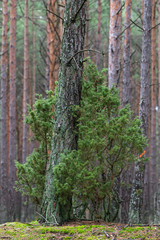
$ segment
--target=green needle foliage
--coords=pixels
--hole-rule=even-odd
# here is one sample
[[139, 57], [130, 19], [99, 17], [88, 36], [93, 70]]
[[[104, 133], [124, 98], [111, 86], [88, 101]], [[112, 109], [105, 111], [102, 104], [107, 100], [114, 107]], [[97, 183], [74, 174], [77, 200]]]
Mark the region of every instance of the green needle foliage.
[[104, 84], [104, 80], [103, 73], [98, 73], [95, 65], [90, 64], [85, 71], [82, 86], [82, 98], [80, 106], [74, 106], [73, 113], [78, 120], [78, 132], [79, 136], [78, 145], [78, 149], [70, 153], [63, 154], [60, 162], [54, 169], [54, 179], [53, 184], [57, 198], [57, 200], [62, 209], [67, 206], [68, 199], [72, 199], [74, 211], [82, 216], [86, 208], [90, 209], [91, 218], [102, 218], [108, 221], [113, 210], [113, 205], [119, 207], [119, 201], [116, 190], [117, 188], [117, 181], [123, 170], [124, 170], [132, 163], [139, 160], [138, 158], [139, 154], [143, 152], [146, 145], [146, 139], [142, 136], [142, 132], [140, 128], [140, 120], [137, 118], [132, 119], [132, 113], [129, 106], [120, 109], [120, 103], [117, 90], [113, 87], [110, 91]]
[[[91, 64], [85, 69], [82, 85], [82, 98], [80, 106], [73, 106], [73, 113], [78, 125], [78, 149], [69, 153], [65, 152], [61, 157], [60, 163], [53, 168], [53, 186], [57, 203], [63, 213], [63, 208], [68, 209], [71, 219], [75, 215], [79, 217], [83, 217], [86, 209], [89, 210], [91, 219], [101, 218], [107, 221], [113, 220], [113, 216], [117, 214], [119, 207], [119, 199], [118, 195], [119, 187], [119, 178], [122, 172], [131, 164], [136, 161], [141, 161], [138, 157], [144, 150], [146, 144], [146, 140], [143, 136], [140, 127], [140, 119], [132, 117], [132, 113], [129, 106], [121, 108], [117, 90], [113, 87], [110, 91], [104, 84], [104, 74], [97, 71], [95, 65]], [[54, 126], [53, 115], [53, 107], [55, 104], [55, 97], [48, 91], [48, 98], [44, 99], [40, 94], [34, 105], [34, 109], [29, 108], [26, 121], [30, 126], [36, 140], [40, 142], [40, 147], [34, 150], [32, 154], [28, 157], [25, 164], [16, 163], [18, 179], [16, 183], [16, 189], [24, 195], [28, 195], [33, 202], [37, 204], [41, 204], [45, 183], [46, 166], [49, 158], [48, 151], [50, 151]], [[72, 207], [68, 208], [68, 202], [72, 202]]]
[[26, 158], [26, 163], [22, 164], [16, 161], [17, 175], [18, 180], [16, 182], [16, 190], [21, 192], [24, 196], [25, 195], [29, 196], [32, 201], [37, 204], [41, 204], [45, 183], [46, 166], [48, 161], [50, 149], [51, 149], [51, 140], [53, 133], [54, 124], [53, 117], [54, 111], [53, 113], [53, 108], [55, 104], [55, 97], [50, 90], [47, 94], [47, 98], [43, 98], [42, 95], [39, 95], [36, 100], [33, 109], [28, 105], [28, 116], [26, 116], [26, 122], [30, 127], [34, 135], [34, 140], [35, 140], [41, 143], [38, 149], [34, 149], [32, 153]]

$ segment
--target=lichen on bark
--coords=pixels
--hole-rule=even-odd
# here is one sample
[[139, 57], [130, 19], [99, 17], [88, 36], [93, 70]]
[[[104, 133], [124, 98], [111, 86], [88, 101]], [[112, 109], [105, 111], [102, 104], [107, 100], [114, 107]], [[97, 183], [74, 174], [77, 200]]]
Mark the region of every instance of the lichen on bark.
[[45, 191], [42, 206], [42, 213], [43, 219], [47, 222], [57, 223], [61, 223], [68, 220], [72, 217], [72, 200], [68, 198], [68, 202], [63, 206], [56, 201], [56, 197], [53, 190], [54, 179], [53, 176], [53, 170], [54, 166], [60, 162], [60, 155], [66, 151], [71, 151], [77, 148], [77, 143], [78, 137], [75, 131], [77, 127], [76, 124], [76, 120], [72, 113], [72, 105], [79, 105], [81, 97], [81, 81], [83, 70], [83, 52], [85, 32], [85, 24], [86, 20], [85, 11], [85, 7], [84, 0], [78, 0], [80, 1], [72, 0], [67, 0], [66, 3], [64, 21], [64, 31], [63, 35], [61, 55], [60, 60], [60, 67], [55, 112], [55, 119], [54, 134], [52, 142], [52, 148], [51, 155], [47, 170]]

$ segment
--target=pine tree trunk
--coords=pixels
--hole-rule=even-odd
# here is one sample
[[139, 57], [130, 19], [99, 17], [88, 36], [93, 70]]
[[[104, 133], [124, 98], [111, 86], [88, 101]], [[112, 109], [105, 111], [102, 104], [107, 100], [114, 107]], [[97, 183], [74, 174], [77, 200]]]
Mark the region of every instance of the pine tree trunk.
[[121, 45], [121, 38], [120, 36], [122, 23], [121, 4], [121, 0], [116, 0], [118, 1], [112, 0], [110, 0], [110, 21], [109, 40], [109, 57], [108, 76], [108, 84], [110, 89], [113, 85], [116, 87], [120, 86], [119, 85], [120, 79], [120, 65]]
[[83, 52], [85, 33], [85, 0], [67, 0], [66, 3], [64, 25], [64, 31], [62, 44], [61, 57], [61, 62], [59, 76], [57, 99], [55, 113], [55, 131], [54, 136], [52, 142], [52, 150], [49, 165], [47, 171], [47, 178], [45, 191], [43, 203], [42, 208], [42, 216], [44, 216], [46, 220], [51, 222], [55, 222], [55, 218], [58, 223], [69, 220], [71, 217], [72, 208], [71, 201], [73, 199], [68, 199], [67, 205], [63, 206], [59, 205], [55, 200], [55, 195], [52, 188], [53, 180], [53, 170], [54, 166], [60, 162], [60, 154], [66, 151], [71, 151], [77, 148], [77, 143], [78, 137], [75, 132], [76, 128], [76, 121], [72, 114], [72, 105], [79, 105], [81, 96], [81, 81], [83, 70]]
[[151, 146], [151, 156], [149, 162], [149, 187], [150, 207], [150, 222], [154, 222], [154, 215], [155, 199], [156, 187], [157, 183], [156, 174], [156, 87], [157, 89], [156, 84], [156, 27], [155, 29], [156, 21], [156, 1], [154, 0], [152, 0], [152, 28], [153, 26], [152, 33], [152, 52], [151, 71], [152, 75], [151, 76]]
[[[28, 89], [29, 71], [29, 44], [28, 39], [29, 35], [28, 30], [28, 0], [25, 0], [25, 7], [24, 26], [24, 69], [23, 88], [23, 134], [22, 141], [23, 139], [22, 146], [22, 163], [25, 163], [28, 153], [28, 127], [26, 123], [25, 122], [25, 117], [27, 114], [27, 107], [28, 93]], [[21, 221], [26, 221], [28, 216], [28, 205], [25, 204], [26, 198], [24, 197], [22, 197], [22, 208]]]
[[[144, 0], [144, 18], [142, 46], [141, 71], [141, 81], [140, 104], [140, 113], [139, 113], [142, 124], [141, 126], [143, 131], [144, 136], [148, 137], [150, 128], [149, 124], [150, 96], [150, 74], [151, 52], [151, 31], [150, 31], [152, 24], [152, 0]], [[148, 174], [148, 164], [141, 164], [141, 171], [140, 169], [140, 165], [136, 163], [134, 184], [132, 194], [131, 210], [132, 212], [130, 221], [137, 223], [148, 223], [149, 211], [148, 213], [149, 207], [149, 202], [148, 183], [147, 178], [148, 180], [147, 172]], [[145, 156], [146, 157], [147, 153]]]
[[[158, 74], [158, 160], [160, 157], [160, 146], [159, 148], [160, 144], [160, 24], [158, 27], [158, 71], [159, 69]], [[157, 203], [157, 212], [158, 220], [160, 220], [160, 161], [158, 161], [158, 186]], [[159, 12], [158, 18], [158, 22], [160, 22], [160, 0], [159, 0], [158, 5], [158, 14]]]
[[29, 70], [29, 49], [28, 30], [28, 0], [25, 0], [25, 9], [24, 26], [24, 74], [23, 91], [23, 145], [22, 158], [22, 162], [25, 163], [27, 155], [27, 136], [28, 128], [26, 123], [25, 122], [25, 117], [27, 114], [27, 108], [28, 88]]
[[[101, 0], [98, 0], [98, 17], [97, 32], [97, 50], [100, 51], [101, 39]], [[96, 54], [96, 64], [99, 71], [100, 69], [100, 56], [101, 56], [100, 54]]]
[[[46, 31], [47, 39], [46, 46], [47, 44], [46, 49], [46, 70], [45, 77], [46, 79], [45, 90], [49, 90], [49, 86], [50, 72], [50, 25], [49, 14], [47, 11], [47, 20]], [[50, 4], [50, 0], [48, 0], [47, 8], [49, 9]]]
[[[124, 29], [125, 27], [124, 40], [123, 59], [124, 60], [123, 67], [123, 71], [122, 90], [123, 94], [122, 95], [122, 104], [124, 107], [127, 103], [131, 105], [131, 86], [130, 67], [130, 51], [131, 31], [130, 24], [131, 12], [132, 0], [126, 0], [125, 3], [125, 16]], [[121, 222], [123, 223], [127, 223], [128, 221], [129, 205], [130, 201], [131, 187], [133, 179], [133, 169], [134, 165], [133, 165], [129, 167], [122, 173], [121, 180], [122, 184], [121, 185], [121, 197], [122, 201], [121, 206]]]
[[3, 0], [2, 7], [3, 11], [2, 30], [2, 43], [1, 70], [1, 154], [0, 175], [0, 184], [1, 188], [0, 195], [0, 211], [1, 213], [0, 222], [6, 222], [8, 219], [8, 213], [7, 215], [8, 207], [8, 189], [7, 191], [8, 185], [8, 176], [9, 178], [8, 171], [8, 146], [7, 142], [9, 133], [7, 127], [7, 118], [8, 112], [7, 114], [8, 108], [8, 97], [8, 52], [7, 54], [8, 49], [7, 45], [8, 19], [8, 0]]
[[8, 209], [9, 213], [9, 219], [10, 221], [14, 221], [16, 217], [15, 208], [16, 203], [14, 202], [16, 201], [15, 194], [14, 185], [16, 172], [15, 165], [15, 161], [17, 157], [16, 152], [17, 149], [16, 144], [16, 92], [16, 13], [17, 1], [15, 0], [11, 0], [10, 3], [10, 41], [9, 52], [10, 56], [9, 57], [9, 70], [10, 92], [9, 113], [9, 165], [9, 178], [10, 176], [9, 183], [9, 205]]
[[[86, 23], [86, 27], [85, 42], [85, 49], [88, 49], [89, 47], [89, 1], [87, 1], [87, 2], [86, 6], [87, 4], [86, 9], [86, 19], [87, 19]], [[89, 55], [88, 51], [85, 51], [84, 54], [84, 58], [87, 58]]]
[[124, 28], [126, 29], [124, 33], [124, 46], [123, 57], [124, 61], [123, 70], [123, 86], [122, 103], [123, 101], [122, 105], [125, 106], [125, 105], [130, 103], [131, 106], [131, 86], [130, 69], [130, 51], [131, 33], [130, 20], [131, 16], [131, 12], [132, 0], [126, 0], [125, 3], [125, 17]]
[[55, 67], [55, 52], [56, 36], [55, 27], [56, 29], [55, 20], [55, 15], [54, 15], [50, 12], [56, 12], [56, 1], [54, 0], [50, 0], [49, 5], [49, 11], [50, 11], [48, 15], [49, 19], [49, 51], [49, 83], [49, 89], [53, 91], [54, 93], [55, 85], [55, 74], [56, 76]]
[[[65, 0], [60, 0], [60, 5], [61, 3], [60, 10], [60, 15], [63, 20], [64, 16], [65, 4]], [[62, 43], [63, 31], [63, 23], [61, 19], [59, 28], [60, 32], [60, 39]]]
[[[33, 84], [32, 91], [32, 107], [35, 102], [36, 85], [36, 67], [35, 52], [35, 25], [33, 20], [32, 23], [32, 55], [33, 53], [32, 62], [33, 66], [32, 71], [32, 79], [33, 83], [31, 84]], [[32, 19], [34, 19], [34, 2], [31, 4], [33, 4], [32, 7]]]

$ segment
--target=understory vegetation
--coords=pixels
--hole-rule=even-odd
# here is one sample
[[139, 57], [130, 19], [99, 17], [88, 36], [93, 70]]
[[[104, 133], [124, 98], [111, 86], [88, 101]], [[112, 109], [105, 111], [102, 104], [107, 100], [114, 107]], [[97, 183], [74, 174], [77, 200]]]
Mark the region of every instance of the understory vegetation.
[[[69, 218], [72, 219], [76, 218], [81, 219], [86, 217], [86, 211], [90, 212], [86, 218], [93, 220], [102, 219], [106, 221], [114, 221], [118, 215], [120, 205], [119, 190], [121, 186], [119, 180], [121, 175], [126, 168], [136, 161], [144, 161], [138, 157], [143, 152], [146, 145], [146, 140], [143, 136], [140, 127], [141, 121], [137, 118], [133, 118], [132, 113], [129, 106], [121, 108], [119, 99], [118, 92], [115, 88], [109, 89], [105, 84], [103, 71], [98, 73], [95, 64], [89, 64], [84, 73], [82, 84], [82, 97], [80, 106], [73, 106], [73, 114], [78, 127], [78, 149], [71, 152], [67, 152], [62, 155], [60, 163], [53, 168], [53, 186], [56, 196], [57, 203], [62, 211], [67, 206]], [[34, 150], [32, 154], [27, 159], [25, 164], [16, 163], [18, 179], [16, 183], [16, 189], [24, 195], [28, 195], [34, 203], [41, 205], [45, 182], [46, 169], [51, 148], [51, 141], [54, 130], [53, 108], [55, 104], [55, 97], [49, 92], [47, 98], [38, 97], [33, 109], [29, 108], [28, 114], [26, 121], [30, 126], [36, 140], [40, 142], [39, 148]]]

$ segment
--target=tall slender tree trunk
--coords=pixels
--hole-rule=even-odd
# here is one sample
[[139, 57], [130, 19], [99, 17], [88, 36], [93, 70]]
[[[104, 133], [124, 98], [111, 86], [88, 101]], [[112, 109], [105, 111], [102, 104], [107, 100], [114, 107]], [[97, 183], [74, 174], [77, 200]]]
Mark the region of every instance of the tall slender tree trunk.
[[110, 20], [109, 39], [109, 57], [108, 76], [108, 84], [110, 89], [113, 85], [116, 87], [120, 86], [119, 85], [120, 77], [120, 65], [121, 45], [121, 38], [120, 36], [122, 23], [121, 4], [121, 0], [116, 0], [118, 1], [112, 0], [110, 0]]
[[[88, 49], [89, 47], [89, 1], [87, 1], [87, 2], [86, 6], [87, 4], [86, 9], [86, 19], [87, 19], [86, 23], [86, 27], [85, 42], [85, 49]], [[85, 51], [84, 54], [84, 58], [87, 58], [89, 55], [88, 51]]]
[[[49, 86], [50, 72], [50, 25], [49, 14], [47, 11], [47, 20], [46, 31], [47, 39], [46, 46], [47, 44], [46, 55], [46, 72], [45, 74], [46, 82], [45, 86], [46, 90], [49, 90]], [[48, 0], [47, 8], [49, 9], [50, 3], [51, 0]]]
[[[160, 25], [158, 27], [158, 159], [160, 159]], [[160, 219], [160, 160], [158, 162], [158, 185], [157, 202], [157, 210], [158, 222]], [[160, 22], [160, 0], [158, 2], [158, 22]]]
[[[32, 83], [33, 81], [32, 86], [33, 84], [32, 91], [32, 107], [35, 102], [36, 85], [36, 67], [35, 52], [35, 25], [33, 20], [32, 22], [32, 55], [33, 53], [32, 62]], [[34, 19], [34, 1], [32, 4], [32, 19]]]
[[[140, 113], [139, 113], [142, 124], [141, 126], [143, 131], [144, 136], [149, 137], [149, 132], [150, 126], [149, 128], [150, 98], [150, 74], [151, 52], [151, 37], [152, 17], [152, 0], [144, 0], [144, 22], [143, 27], [144, 31], [143, 32], [142, 47], [141, 70], [141, 81], [140, 104]], [[147, 164], [138, 163], [140, 164], [136, 164], [134, 184], [132, 194], [132, 200], [131, 205], [132, 215], [130, 221], [133, 222], [140, 223], [138, 222], [144, 223], [149, 221], [148, 216], [149, 218], [149, 197], [147, 176], [148, 168]], [[142, 170], [139, 169], [144, 169]]]
[[[56, 81], [58, 81], [59, 61], [60, 53], [61, 39], [62, 29], [62, 25], [58, 17], [57, 17], [52, 13], [56, 13], [58, 15], [63, 13], [59, 10], [60, 8], [57, 1], [53, 0], [48, 0], [47, 13], [47, 61], [46, 76], [48, 84], [49, 89], [53, 91], [54, 93], [55, 85]], [[64, 2], [63, 0], [62, 4], [62, 6]]]
[[54, 91], [55, 87], [55, 74], [56, 76], [55, 67], [55, 57], [56, 59], [55, 52], [56, 38], [56, 34], [55, 30], [56, 26], [55, 21], [56, 19], [54, 14], [52, 14], [52, 12], [56, 13], [56, 1], [54, 0], [50, 0], [49, 3], [49, 11], [50, 11], [48, 15], [49, 19], [49, 51], [49, 59], [50, 61], [49, 66], [50, 71], [49, 72], [49, 89], [53, 91]]
[[15, 165], [14, 160], [15, 162], [17, 156], [16, 153], [17, 149], [16, 144], [16, 96], [16, 15], [17, 1], [15, 0], [11, 0], [10, 3], [10, 33], [9, 60], [9, 73], [10, 91], [9, 112], [9, 178], [9, 188], [8, 186], [9, 192], [9, 209], [8, 207], [9, 215], [9, 219], [10, 221], [14, 221], [16, 217], [15, 206], [15, 200], [16, 202], [14, 186], [16, 172], [15, 167]]
[[28, 88], [29, 70], [29, 45], [28, 39], [29, 35], [28, 30], [28, 0], [25, 0], [25, 8], [24, 25], [24, 74], [23, 91], [23, 143], [22, 158], [22, 162], [25, 163], [27, 155], [27, 134], [28, 130], [27, 125], [25, 122], [25, 117], [27, 114], [27, 108], [28, 92]]
[[156, 172], [156, 87], [157, 89], [156, 84], [156, 27], [155, 29], [156, 23], [156, 1], [154, 0], [152, 0], [152, 52], [151, 71], [151, 145], [150, 143], [151, 149], [151, 155], [149, 161], [149, 187], [150, 207], [150, 222], [154, 222], [154, 218], [155, 198], [156, 188], [157, 183]]
[[125, 29], [124, 36], [124, 45], [123, 58], [124, 62], [123, 69], [123, 84], [122, 105], [125, 106], [125, 105], [130, 103], [131, 105], [131, 85], [130, 68], [130, 52], [131, 34], [131, 29], [130, 24], [131, 12], [132, 0], [126, 0], [125, 3], [125, 19], [124, 26], [126, 30]]
[[8, 144], [7, 142], [9, 133], [7, 128], [8, 102], [8, 50], [7, 43], [8, 23], [8, 0], [3, 0], [2, 7], [3, 12], [2, 29], [2, 46], [1, 67], [1, 154], [0, 175], [0, 184], [1, 188], [0, 195], [0, 211], [1, 213], [0, 222], [6, 222], [8, 219], [8, 188], [8, 180], [9, 176], [8, 171], [9, 167], [8, 150]]
[[[60, 0], [60, 5], [61, 3], [60, 10], [60, 15], [63, 20], [64, 16], [65, 4], [65, 0]], [[62, 43], [63, 31], [63, 23], [64, 22], [60, 21], [59, 31], [60, 29], [59, 33], [60, 31], [60, 37]]]
[[[25, 6], [24, 25], [24, 69], [23, 88], [23, 123], [22, 146], [22, 163], [25, 163], [28, 153], [28, 127], [26, 123], [25, 122], [25, 118], [27, 114], [27, 108], [28, 94], [28, 90], [29, 72], [29, 42], [28, 21], [28, 0], [25, 0]], [[22, 197], [22, 213], [21, 220], [24, 221], [27, 219], [28, 209], [28, 205], [25, 205], [26, 198], [24, 197]]]
[[[101, 45], [101, 0], [98, 0], [98, 17], [97, 32], [97, 47], [96, 47], [98, 51], [100, 51]], [[96, 54], [96, 64], [99, 71], [100, 69], [100, 56], [101, 56], [100, 54]]]
[[[130, 51], [131, 35], [130, 20], [131, 16], [132, 0], [126, 0], [125, 3], [125, 16], [124, 25], [125, 29], [124, 36], [124, 41], [123, 58], [124, 62], [123, 63], [123, 71], [122, 90], [122, 106], [125, 106], [126, 104], [130, 104], [130, 106], [132, 101], [131, 96], [131, 85], [130, 66]], [[128, 222], [128, 217], [130, 200], [131, 190], [132, 183], [133, 179], [133, 170], [134, 166], [132, 163], [132, 166], [128, 167], [126, 171], [123, 172], [121, 178], [121, 182], [124, 184], [121, 184], [121, 197], [122, 201], [121, 208], [121, 222], [126, 223]]]
[[58, 89], [55, 113], [55, 134], [52, 141], [52, 150], [50, 160], [47, 171], [46, 185], [42, 208], [42, 214], [46, 220], [51, 222], [55, 222], [55, 218], [58, 223], [69, 220], [71, 217], [71, 210], [72, 206], [71, 203], [72, 199], [69, 199], [65, 206], [60, 205], [56, 202], [55, 197], [52, 186], [53, 182], [53, 170], [54, 166], [60, 162], [60, 155], [66, 151], [66, 150], [71, 151], [74, 149], [77, 149], [77, 143], [78, 137], [75, 132], [76, 128], [76, 121], [73, 116], [72, 111], [72, 105], [79, 105], [81, 96], [81, 81], [83, 70], [83, 53], [85, 33], [85, 5], [86, 5], [84, 0], [67, 0], [65, 9], [64, 30], [62, 45], [61, 56], [61, 63], [59, 76]]

